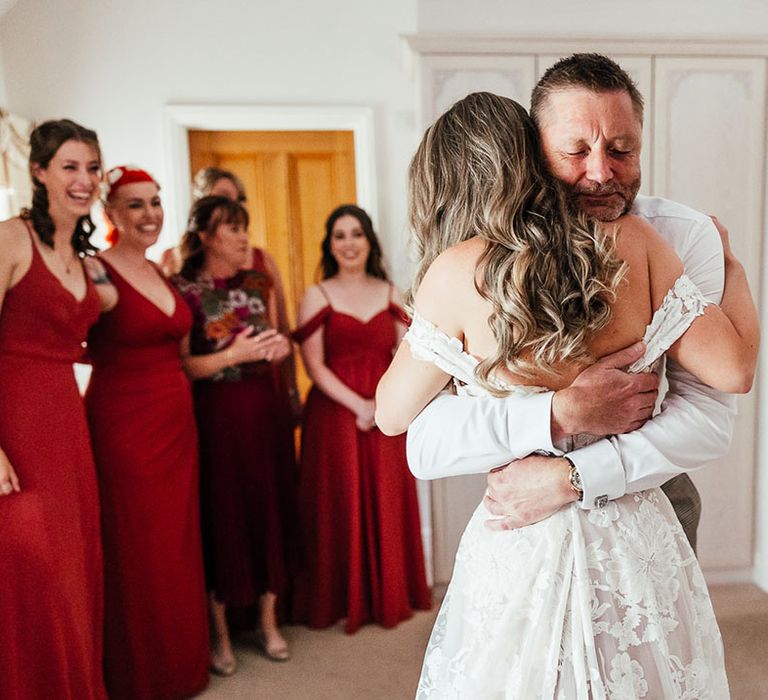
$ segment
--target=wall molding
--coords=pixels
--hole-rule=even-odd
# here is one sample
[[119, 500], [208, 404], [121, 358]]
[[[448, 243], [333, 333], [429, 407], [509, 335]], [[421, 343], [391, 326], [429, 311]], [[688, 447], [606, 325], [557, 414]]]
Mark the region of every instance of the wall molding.
[[735, 37], [719, 36], [707, 37], [673, 36], [650, 39], [645, 36], [578, 36], [494, 35], [447, 33], [433, 34], [419, 34], [401, 35], [409, 47], [418, 54], [425, 56], [438, 54], [444, 55], [513, 54], [565, 54], [598, 50], [602, 53], [627, 55], [702, 56], [743, 56], [763, 57], [768, 56], [768, 37]]

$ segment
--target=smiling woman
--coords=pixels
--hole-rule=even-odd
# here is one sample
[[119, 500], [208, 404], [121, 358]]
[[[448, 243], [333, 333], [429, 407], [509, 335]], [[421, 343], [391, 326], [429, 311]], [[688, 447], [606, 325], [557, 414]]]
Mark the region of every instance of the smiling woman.
[[399, 303], [399, 293], [386, 278], [379, 243], [367, 212], [354, 205], [342, 205], [329, 214], [322, 246], [322, 282], [307, 291], [299, 313], [300, 328], [293, 335], [301, 344], [302, 357], [314, 383], [307, 400], [302, 440], [300, 499], [301, 528], [307, 560], [296, 586], [296, 618], [314, 628], [327, 627], [346, 617], [346, 631], [351, 633], [370, 621], [390, 628], [411, 616], [413, 611], [430, 608], [430, 592], [426, 584], [415, 482], [407, 469], [404, 437], [387, 437], [374, 425], [374, 390], [405, 330], [407, 319]]
[[32, 132], [30, 162], [34, 191], [32, 209], [0, 225], [0, 299], [0, 406], [0, 579], [4, 590], [0, 600], [0, 629], [4, 630], [0, 653], [0, 697], [17, 700], [47, 697], [99, 700], [106, 697], [101, 671], [102, 573], [98, 495], [87, 425], [71, 364], [80, 359], [89, 327], [96, 321], [100, 308], [98, 296], [83, 270], [79, 257], [92, 249], [88, 238], [93, 227], [89, 214], [102, 177], [97, 134], [67, 119], [42, 123]]
[[191, 316], [181, 297], [144, 255], [160, 234], [164, 216], [158, 183], [144, 170], [124, 165], [107, 173], [108, 190], [104, 207], [112, 227], [112, 247], [91, 261], [89, 267], [106, 310], [90, 334], [90, 353], [94, 369], [86, 398], [101, 498], [105, 569], [105, 681], [111, 698], [138, 700], [191, 696], [207, 685], [208, 645], [199, 519], [197, 442], [190, 387], [181, 365], [181, 346], [191, 327]]

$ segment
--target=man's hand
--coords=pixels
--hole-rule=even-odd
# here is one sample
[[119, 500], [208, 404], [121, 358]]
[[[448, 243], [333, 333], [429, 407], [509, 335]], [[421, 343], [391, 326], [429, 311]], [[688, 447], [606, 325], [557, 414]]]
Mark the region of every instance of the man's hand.
[[555, 393], [552, 405], [552, 440], [556, 441], [571, 435], [583, 433], [600, 436], [630, 432], [640, 427], [651, 417], [658, 393], [659, 379], [655, 373], [628, 374], [623, 369], [642, 356], [645, 348], [641, 341], [631, 346], [603, 358], [580, 373], [570, 386]]
[[488, 493], [483, 500], [489, 511], [502, 518], [485, 521], [488, 528], [495, 530], [509, 530], [532, 524], [548, 517], [565, 505], [577, 500], [577, 493], [571, 488], [569, 479], [570, 463], [565, 458], [531, 455], [522, 459], [514, 461], [502, 469], [493, 471], [487, 476]]

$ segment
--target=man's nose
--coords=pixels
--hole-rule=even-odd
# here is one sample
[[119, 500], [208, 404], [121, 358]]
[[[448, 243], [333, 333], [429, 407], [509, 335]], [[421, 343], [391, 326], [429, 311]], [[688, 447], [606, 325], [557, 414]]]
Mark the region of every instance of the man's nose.
[[586, 165], [586, 176], [589, 180], [603, 184], [612, 179], [613, 173], [608, 154], [601, 150], [595, 149], [588, 154]]

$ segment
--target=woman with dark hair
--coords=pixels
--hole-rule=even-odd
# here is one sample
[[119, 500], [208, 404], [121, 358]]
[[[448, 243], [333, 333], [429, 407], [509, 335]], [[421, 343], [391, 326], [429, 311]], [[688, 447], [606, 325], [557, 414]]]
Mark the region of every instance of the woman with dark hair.
[[99, 291], [108, 309], [90, 332], [89, 343], [93, 371], [85, 400], [91, 433], [101, 498], [105, 573], [105, 681], [111, 700], [167, 700], [195, 695], [206, 686], [208, 679], [208, 633], [200, 531], [197, 441], [190, 386], [181, 364], [181, 341], [189, 334], [193, 319], [184, 301], [145, 254], [161, 233], [164, 215], [157, 182], [144, 170], [124, 165], [107, 172], [106, 213], [113, 227], [113, 246], [94, 259], [107, 269], [94, 271]]
[[183, 264], [181, 274], [173, 280], [192, 312], [193, 324], [188, 348], [184, 352], [184, 366], [194, 382], [193, 392], [200, 442], [201, 480], [204, 549], [212, 630], [212, 669], [227, 676], [235, 671], [236, 664], [226, 620], [226, 609], [259, 606], [260, 618], [259, 640], [267, 657], [284, 662], [291, 655], [277, 625], [276, 602], [287, 588], [286, 538], [294, 514], [290, 504], [294, 490], [290, 480], [295, 472], [292, 431], [282, 418], [272, 374], [272, 363], [281, 363], [291, 352], [290, 340], [275, 329], [277, 314], [271, 279], [261, 272], [243, 268], [249, 251], [248, 215], [242, 205], [225, 197], [204, 197], [193, 206], [182, 244]]
[[293, 336], [300, 342], [305, 365], [314, 382], [306, 403], [302, 445], [299, 500], [305, 567], [296, 581], [296, 619], [315, 628], [327, 627], [346, 617], [345, 630], [350, 634], [367, 622], [376, 622], [388, 628], [411, 616], [413, 609], [429, 609], [431, 601], [425, 575], [415, 480], [409, 473], [406, 462], [404, 437], [386, 438], [374, 425], [374, 391], [407, 327], [398, 292], [388, 280], [382, 264], [381, 250], [369, 215], [356, 205], [344, 205], [330, 213], [322, 246], [322, 282], [308, 289], [299, 310], [299, 328]]
[[94, 250], [88, 239], [94, 227], [89, 215], [101, 182], [101, 157], [96, 133], [68, 119], [41, 123], [31, 134], [30, 167], [34, 190], [32, 207], [19, 217], [0, 223], [0, 406], [0, 579], [2, 587], [0, 598], [0, 696], [5, 700], [36, 700], [43, 697], [92, 700], [106, 698], [102, 674], [102, 556], [100, 539], [98, 490], [85, 414], [71, 365], [82, 357], [88, 331], [101, 311], [100, 300], [81, 263], [83, 257]]
[[[246, 203], [246, 193], [242, 182], [238, 176], [232, 172], [215, 167], [206, 167], [198, 170], [193, 179], [192, 186], [192, 199], [193, 203], [204, 197], [211, 196], [222, 196], [242, 204]], [[182, 263], [181, 248], [177, 246], [165, 250], [161, 256], [160, 265], [165, 275], [169, 277], [180, 272]]]

